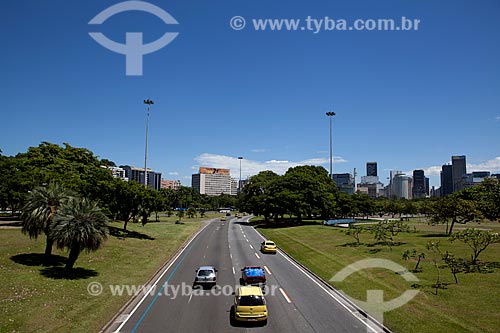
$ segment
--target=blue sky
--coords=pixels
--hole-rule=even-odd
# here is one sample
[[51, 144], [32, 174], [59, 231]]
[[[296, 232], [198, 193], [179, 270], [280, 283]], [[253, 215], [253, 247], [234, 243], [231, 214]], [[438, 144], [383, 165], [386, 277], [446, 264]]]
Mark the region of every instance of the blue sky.
[[[243, 179], [268, 168], [282, 174], [293, 165], [314, 164], [329, 168], [329, 122], [324, 112], [334, 109], [333, 136], [334, 172], [350, 172], [357, 167], [359, 177], [366, 174], [366, 161], [377, 161], [382, 182], [386, 183], [389, 170], [410, 171], [423, 168], [434, 186], [439, 186], [439, 171], [442, 164], [451, 162], [451, 155], [467, 155], [468, 171], [481, 170], [500, 172], [500, 41], [500, 2], [495, 0], [341, 1], [149, 1], [170, 14], [180, 24], [168, 25], [152, 14], [139, 11], [121, 12], [96, 27], [87, 23], [101, 11], [121, 1], [8, 0], [1, 3], [0, 19], [2, 51], [0, 55], [1, 113], [0, 147], [5, 155], [14, 155], [44, 141], [88, 148], [101, 157], [123, 164], [144, 166], [146, 111], [143, 99], [155, 100], [150, 115], [148, 165], [168, 179], [180, 179], [184, 185], [190, 185], [191, 175], [201, 166], [230, 167], [234, 178], [239, 176], [238, 156], [242, 156]], [[402, 16], [420, 20], [419, 31], [255, 31], [251, 19], [304, 19], [309, 16], [318, 20], [326, 17], [345, 20], [390, 18], [399, 21]], [[89, 36], [89, 32], [100, 32], [118, 43], [125, 43], [125, 32], [142, 32], [146, 43], [152, 42], [167, 32], [179, 32], [178, 36], [167, 46], [143, 57], [143, 76], [125, 75], [125, 56], [104, 48]], [[237, 15], [246, 18], [247, 25], [241, 30], [232, 30], [230, 19]]]

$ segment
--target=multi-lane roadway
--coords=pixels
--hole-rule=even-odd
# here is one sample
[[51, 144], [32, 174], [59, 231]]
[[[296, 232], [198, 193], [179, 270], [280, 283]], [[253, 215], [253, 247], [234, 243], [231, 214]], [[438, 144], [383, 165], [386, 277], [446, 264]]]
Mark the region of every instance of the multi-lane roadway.
[[[260, 243], [265, 239], [246, 221], [249, 217], [239, 219], [232, 217], [223, 222], [218, 219], [211, 220], [170, 263], [146, 291], [120, 313], [108, 327], [106, 332], [232, 332], [236, 331], [283, 332], [374, 332], [379, 330], [373, 322], [367, 321], [360, 315], [356, 309], [290, 259], [280, 251], [276, 254], [261, 254]], [[230, 320], [230, 310], [234, 300], [231, 294], [239, 283], [240, 269], [246, 265], [262, 266], [266, 270], [267, 276], [266, 298], [269, 316], [267, 325], [255, 328], [250, 325], [232, 326]], [[218, 269], [217, 286], [210, 290], [191, 290], [196, 268], [203, 265], [213, 265]]]

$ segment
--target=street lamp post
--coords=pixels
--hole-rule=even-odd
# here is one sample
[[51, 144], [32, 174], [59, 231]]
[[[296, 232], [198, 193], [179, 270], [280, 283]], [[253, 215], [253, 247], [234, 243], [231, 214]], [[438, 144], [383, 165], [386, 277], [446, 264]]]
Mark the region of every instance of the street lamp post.
[[330, 112], [326, 112], [326, 115], [329, 117], [330, 121], [330, 178], [332, 178], [332, 162], [333, 164], [332, 155], [332, 117], [336, 115], [335, 112], [331, 111]]
[[148, 132], [149, 122], [150, 110], [150, 106], [154, 104], [154, 103], [152, 100], [149, 99], [145, 100], [144, 99], [144, 104], [148, 104], [147, 113], [146, 133], [146, 141], [145, 154], [144, 173], [145, 171], [144, 178], [144, 185], [146, 188], [148, 184], [147, 177], [147, 167], [148, 147]]
[[241, 157], [238, 157], [239, 161], [240, 161], [239, 180], [238, 189], [238, 193], [241, 192], [241, 164], [243, 157], [239, 156]]

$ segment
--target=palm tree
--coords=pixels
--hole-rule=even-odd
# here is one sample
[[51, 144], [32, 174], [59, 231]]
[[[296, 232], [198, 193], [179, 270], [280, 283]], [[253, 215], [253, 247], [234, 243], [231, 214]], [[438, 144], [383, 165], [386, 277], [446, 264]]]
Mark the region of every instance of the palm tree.
[[51, 229], [50, 235], [56, 244], [58, 249], [69, 249], [69, 254], [65, 269], [70, 272], [80, 253], [84, 250], [88, 252], [95, 251], [100, 248], [106, 239], [109, 233], [108, 226], [108, 219], [101, 209], [96, 203], [87, 199], [75, 198], [62, 206], [54, 218], [54, 223]]
[[46, 236], [45, 261], [49, 260], [52, 252], [53, 241], [50, 236], [50, 229], [55, 215], [61, 205], [65, 203], [73, 196], [73, 192], [56, 183], [51, 183], [46, 186], [37, 187], [29, 193], [27, 200], [23, 208], [21, 217], [24, 223], [23, 222], [22, 232], [29, 235], [30, 238], [35, 239], [43, 232]]

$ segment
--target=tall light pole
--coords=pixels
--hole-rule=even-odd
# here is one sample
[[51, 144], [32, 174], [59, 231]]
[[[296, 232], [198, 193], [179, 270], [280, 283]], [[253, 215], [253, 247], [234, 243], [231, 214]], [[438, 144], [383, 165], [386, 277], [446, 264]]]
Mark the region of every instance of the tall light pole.
[[243, 157], [239, 156], [241, 157], [238, 157], [238, 158], [240, 162], [240, 168], [239, 172], [240, 170], [239, 177], [238, 192], [238, 194], [241, 190], [241, 164]]
[[147, 175], [147, 167], [148, 147], [148, 132], [149, 122], [150, 110], [150, 106], [154, 104], [154, 103], [152, 100], [149, 99], [145, 100], [144, 99], [144, 104], [148, 104], [147, 113], [146, 133], [146, 141], [145, 154], [144, 173], [145, 171], [144, 180], [144, 186], [146, 187], [148, 186]]
[[330, 112], [326, 112], [326, 115], [329, 117], [330, 121], [330, 178], [332, 178], [332, 162], [333, 164], [332, 155], [332, 117], [336, 115], [335, 112], [331, 111]]

